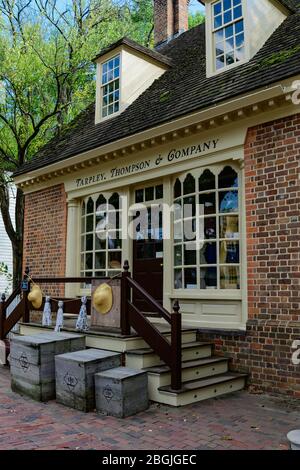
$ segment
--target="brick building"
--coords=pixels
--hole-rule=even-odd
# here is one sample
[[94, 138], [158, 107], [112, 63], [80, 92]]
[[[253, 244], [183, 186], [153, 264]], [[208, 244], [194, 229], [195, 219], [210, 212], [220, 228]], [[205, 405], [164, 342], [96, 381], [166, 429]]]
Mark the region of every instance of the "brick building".
[[[300, 397], [300, 366], [292, 360], [295, 341], [300, 339], [300, 182], [300, 98], [298, 89], [300, 72], [300, 2], [296, 0], [206, 0], [206, 23], [187, 31], [187, 0], [155, 0], [155, 50], [146, 49], [125, 37], [97, 55], [96, 101], [81, 114], [59, 141], [53, 140], [30, 162], [24, 165], [15, 175], [15, 183], [25, 191], [24, 265], [30, 265], [32, 276], [112, 276], [121, 271], [124, 260], [128, 260], [134, 278], [170, 311], [173, 300], [178, 298], [185, 325], [197, 328], [200, 340], [214, 340], [218, 352], [231, 356], [235, 370], [249, 373], [249, 383], [253, 389]], [[114, 236], [107, 228], [108, 237], [101, 238], [103, 214], [116, 213]], [[68, 286], [67, 296], [79, 296], [86, 289]], [[158, 207], [157, 226], [151, 226], [151, 206]], [[141, 211], [135, 203], [146, 209], [146, 230], [142, 230]], [[184, 228], [189, 221], [193, 234], [190, 238]], [[185, 214], [184, 205], [189, 206], [190, 212]], [[163, 205], [175, 209], [168, 212]], [[128, 224], [134, 233], [127, 231]]]

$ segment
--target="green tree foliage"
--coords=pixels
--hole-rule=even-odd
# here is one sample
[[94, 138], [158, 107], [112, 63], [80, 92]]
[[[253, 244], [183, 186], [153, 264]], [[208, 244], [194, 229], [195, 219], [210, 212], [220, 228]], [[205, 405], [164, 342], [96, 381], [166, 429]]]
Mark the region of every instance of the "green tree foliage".
[[14, 255], [14, 279], [16, 284], [21, 276], [23, 211], [23, 193], [17, 190], [15, 229], [9, 213], [8, 182], [7, 171], [14, 171], [31, 158], [52, 136], [58, 135], [63, 126], [67, 124], [95, 98], [94, 83], [95, 68], [91, 60], [102, 48], [124, 36], [128, 36], [145, 45], [150, 45], [152, 34], [152, 1], [106, 0], [69, 0], [65, 3], [60, 0], [0, 0], [0, 207], [6, 230], [12, 244]]
[[191, 14], [189, 16], [189, 29], [190, 29], [198, 25], [203, 23], [205, 20], [205, 16], [204, 14], [200, 12], [195, 12], [197, 13]]

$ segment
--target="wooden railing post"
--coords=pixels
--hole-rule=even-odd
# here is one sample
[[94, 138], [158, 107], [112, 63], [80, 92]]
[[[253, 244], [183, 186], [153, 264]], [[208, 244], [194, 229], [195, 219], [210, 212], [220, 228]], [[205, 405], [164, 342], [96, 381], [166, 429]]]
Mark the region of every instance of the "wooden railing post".
[[[29, 323], [30, 321], [30, 311], [29, 306], [28, 297], [30, 290], [30, 285], [31, 283], [28, 276], [30, 271], [28, 266], [25, 270], [25, 275], [23, 279], [22, 287], [23, 295], [24, 311], [23, 322], [25, 323]], [[23, 283], [27, 283], [25, 282], [29, 283], [27, 285], [27, 289], [23, 289], [24, 285]]]
[[5, 294], [2, 294], [0, 304], [0, 339], [3, 340], [5, 336], [4, 332], [5, 330], [5, 329], [6, 311], [5, 304], [6, 298]]
[[173, 307], [173, 312], [171, 315], [171, 343], [172, 359], [171, 382], [171, 386], [173, 390], [180, 390], [182, 385], [182, 332], [181, 315], [179, 312], [180, 307], [179, 306], [178, 300], [175, 300]]
[[122, 275], [121, 280], [121, 331], [122, 335], [130, 335], [129, 309], [128, 308], [128, 300], [130, 300], [130, 287], [127, 280], [130, 276], [129, 268], [129, 264], [127, 260], [124, 263]]

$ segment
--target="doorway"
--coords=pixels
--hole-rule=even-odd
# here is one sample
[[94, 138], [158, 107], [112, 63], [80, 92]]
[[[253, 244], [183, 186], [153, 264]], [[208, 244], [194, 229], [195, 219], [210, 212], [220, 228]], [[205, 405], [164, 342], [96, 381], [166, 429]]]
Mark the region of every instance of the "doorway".
[[[162, 305], [163, 303], [163, 215], [162, 211], [163, 193], [163, 184], [158, 184], [135, 190], [135, 213], [133, 217], [134, 221], [133, 260], [133, 277], [142, 287]], [[142, 311], [147, 312], [153, 310], [138, 293], [134, 292], [133, 301], [136, 306]]]

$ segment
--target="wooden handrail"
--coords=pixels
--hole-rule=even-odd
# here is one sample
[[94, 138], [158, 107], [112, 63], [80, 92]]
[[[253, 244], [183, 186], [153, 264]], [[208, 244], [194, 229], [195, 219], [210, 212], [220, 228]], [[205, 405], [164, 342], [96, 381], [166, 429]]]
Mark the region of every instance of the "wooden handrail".
[[7, 311], [7, 309], [16, 298], [17, 296], [21, 294], [21, 287], [19, 286], [16, 288], [15, 288], [11, 295], [6, 299], [4, 303], [5, 303], [5, 308]]
[[153, 306], [156, 312], [157, 311], [167, 322], [171, 324], [171, 317], [170, 313], [161, 306], [148, 292], [133, 279], [130, 277], [128, 277], [128, 281], [129, 285], [138, 291], [152, 308]]
[[34, 277], [33, 279], [34, 283], [41, 283], [39, 284], [46, 283], [50, 284], [54, 283], [56, 284], [63, 283], [63, 284], [70, 283], [89, 283], [94, 280], [109, 280], [112, 278], [106, 277], [59, 277], [55, 278], [51, 277], [47, 278], [48, 277]]
[[[129, 334], [131, 326], [144, 339], [155, 352], [171, 369], [171, 387], [175, 390], [180, 390], [182, 385], [181, 354], [182, 354], [181, 321], [181, 315], [179, 312], [179, 305], [177, 300], [174, 304], [174, 313], [171, 314], [165, 309], [141, 286], [134, 280], [130, 277], [128, 261], [125, 261], [121, 284], [122, 288], [121, 299], [121, 328], [124, 335]], [[152, 308], [171, 325], [171, 343], [165, 337], [145, 315], [139, 309], [132, 301], [130, 294], [131, 289], [135, 289]]]
[[[30, 310], [36, 310], [28, 300], [28, 296], [30, 288], [31, 280], [29, 268], [26, 268], [25, 272], [24, 281], [28, 281], [28, 290], [22, 291], [21, 286], [17, 287], [7, 300], [3, 294], [0, 304], [0, 339], [4, 339], [11, 330], [22, 317], [25, 323], [29, 323], [30, 319]], [[102, 276], [102, 277], [38, 277], [33, 279], [34, 283], [45, 284], [90, 283], [94, 280], [110, 280], [111, 278]], [[69, 314], [74, 310], [80, 308], [80, 298], [77, 299], [58, 299], [64, 301], [68, 301]], [[20, 301], [7, 318], [6, 313], [8, 307], [19, 295], [22, 296]], [[43, 309], [45, 300], [43, 297], [43, 303], [39, 310]], [[90, 305], [90, 300], [88, 299], [88, 305]], [[53, 303], [57, 300], [52, 299]]]

